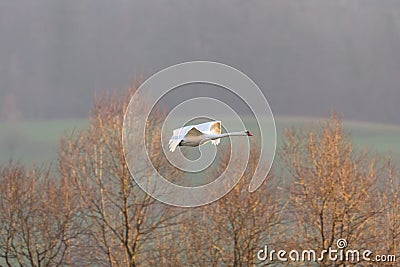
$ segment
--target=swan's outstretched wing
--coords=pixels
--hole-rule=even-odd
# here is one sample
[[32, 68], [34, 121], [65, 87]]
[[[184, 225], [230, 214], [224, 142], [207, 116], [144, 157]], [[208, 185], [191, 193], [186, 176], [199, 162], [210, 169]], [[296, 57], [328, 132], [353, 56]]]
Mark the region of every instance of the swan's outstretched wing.
[[[217, 134], [221, 134], [221, 121], [211, 121], [196, 125], [195, 127], [202, 132], [206, 134], [210, 134], [213, 135]], [[215, 139], [217, 140], [211, 140], [211, 143], [215, 145], [217, 145], [220, 143], [220, 139]]]
[[[221, 121], [210, 121], [208, 122], [202, 123], [194, 126], [202, 132], [208, 134], [218, 134], [218, 126], [220, 128]], [[212, 132], [216, 130], [217, 130], [216, 132]]]
[[210, 128], [210, 132], [213, 134], [221, 134], [221, 123], [220, 121], [216, 121], [212, 124], [211, 124]]
[[[211, 125], [210, 130], [211, 134], [221, 134], [221, 122], [219, 121], [217, 121]], [[211, 140], [211, 143], [215, 145], [219, 145], [220, 141], [220, 138], [213, 140]]]
[[[203, 123], [196, 125], [191, 125], [176, 129], [173, 131], [173, 135], [169, 141], [169, 145], [170, 151], [174, 152], [176, 148], [182, 140], [186, 137], [194, 136], [198, 136], [206, 134], [214, 135], [217, 134], [221, 134], [221, 122], [219, 121], [212, 121], [204, 123]], [[211, 140], [212, 144], [217, 145], [220, 143], [220, 139], [215, 139], [217, 140]]]
[[192, 136], [200, 136], [204, 134], [204, 133], [198, 130], [196, 126], [192, 127], [185, 135], [185, 137]]
[[173, 135], [169, 141], [169, 145], [170, 151], [174, 152], [176, 148], [179, 144], [185, 137], [192, 136], [197, 136], [204, 135], [202, 134], [204, 133], [197, 129], [197, 126], [188, 126], [184, 127], [176, 129], [173, 131]]
[[[196, 125], [196, 128], [203, 132], [204, 133], [214, 135], [221, 134], [221, 121], [211, 121], [209, 122], [208, 122]], [[217, 140], [211, 140], [211, 143], [215, 145], [217, 145], [220, 143], [220, 139], [215, 139]]]
[[[208, 133], [210, 134], [217, 135], [221, 134], [221, 121], [211, 121], [213, 122], [209, 122], [207, 126], [208, 126]], [[219, 139], [211, 140], [211, 142], [212, 144], [217, 145], [220, 143], [220, 139], [218, 138]]]

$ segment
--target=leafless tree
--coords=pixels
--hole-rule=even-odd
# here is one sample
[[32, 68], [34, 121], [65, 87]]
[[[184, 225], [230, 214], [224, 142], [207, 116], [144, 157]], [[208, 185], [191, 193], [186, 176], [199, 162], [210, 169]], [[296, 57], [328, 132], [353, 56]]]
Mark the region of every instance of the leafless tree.
[[[256, 259], [257, 252], [267, 244], [273, 244], [279, 234], [281, 217], [279, 195], [276, 191], [277, 183], [270, 178], [254, 193], [248, 193], [249, 181], [257, 165], [258, 159], [257, 154], [251, 154], [247, 170], [238, 184], [226, 196], [211, 204], [201, 207], [189, 209], [178, 217], [179, 223], [172, 229], [168, 228], [169, 234], [159, 241], [169, 248], [163, 254], [163, 266], [253, 266], [261, 263]], [[227, 167], [229, 156], [222, 158], [218, 163], [217, 173]], [[229, 168], [238, 168], [237, 164], [230, 162]]]
[[[97, 99], [90, 116], [90, 127], [86, 130], [76, 131], [70, 136], [63, 139], [60, 146], [60, 171], [63, 176], [68, 177], [76, 191], [75, 195], [81, 202], [82, 217], [85, 221], [85, 228], [86, 236], [77, 243], [73, 251], [76, 256], [76, 261], [83, 265], [118, 266], [135, 266], [147, 261], [147, 257], [152, 254], [156, 241], [162, 233], [162, 229], [168, 225], [172, 225], [179, 211], [157, 201], [145, 193], [134, 181], [128, 169], [124, 156], [121, 137], [125, 109], [134, 90], [132, 89], [125, 95], [120, 96], [116, 94], [104, 95]], [[151, 138], [147, 139], [149, 157], [153, 159], [158, 168], [166, 168], [161, 165], [163, 155], [160, 153], [161, 127], [161, 115], [156, 115], [148, 118], [134, 118], [133, 123], [137, 120], [146, 120], [147, 130], [151, 132]], [[135, 168], [144, 170], [136, 172], [145, 177], [151, 177], [151, 171], [143, 168], [138, 157]], [[144, 99], [140, 105], [145, 105]], [[135, 150], [129, 152], [134, 154]]]
[[381, 187], [379, 197], [375, 200], [383, 207], [383, 211], [378, 218], [374, 229], [373, 230], [379, 238], [379, 242], [377, 242], [373, 248], [375, 252], [381, 255], [395, 255], [397, 260], [400, 259], [400, 172], [393, 163], [393, 159], [389, 159], [386, 164], [385, 169], [387, 170], [385, 175], [380, 180]]
[[70, 195], [69, 185], [51, 174], [49, 169], [37, 166], [27, 171], [22, 165], [10, 163], [2, 168], [0, 172], [0, 257], [1, 265], [10, 266], [59, 266], [69, 263], [69, 253], [70, 244], [80, 233], [79, 223], [76, 219], [75, 204]]
[[[279, 154], [284, 167], [284, 173], [287, 179], [288, 197], [288, 203], [286, 215], [290, 220], [291, 224], [288, 230], [288, 236], [287, 247], [294, 249], [313, 249], [318, 252], [330, 248], [336, 248], [336, 241], [341, 238], [346, 239], [349, 248], [362, 248], [367, 244], [378, 242], [374, 229], [377, 218], [382, 215], [382, 207], [378, 202], [378, 179], [384, 176], [384, 164], [365, 152], [354, 150], [349, 137], [343, 130], [340, 119], [334, 115], [331, 119], [321, 123], [317, 129], [311, 127], [309, 131], [292, 128], [286, 131], [282, 147]], [[340, 262], [332, 263], [325, 260], [317, 263], [321, 266], [338, 266]]]

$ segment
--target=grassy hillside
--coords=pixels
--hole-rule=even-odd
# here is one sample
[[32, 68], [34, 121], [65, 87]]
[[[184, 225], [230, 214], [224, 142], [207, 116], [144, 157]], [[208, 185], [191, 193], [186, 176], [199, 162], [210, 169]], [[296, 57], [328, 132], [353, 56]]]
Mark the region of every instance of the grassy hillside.
[[[69, 119], [67, 120], [29, 121], [12, 124], [0, 124], [0, 163], [4, 163], [11, 159], [20, 160], [25, 163], [34, 163], [50, 162], [55, 160], [58, 143], [59, 138], [64, 134], [73, 130], [73, 129], [86, 127], [88, 124], [87, 120], [81, 119]], [[400, 126], [347, 121], [344, 124], [345, 130], [349, 132], [356, 147], [364, 147], [380, 153], [391, 153], [396, 157], [400, 156]], [[320, 119], [316, 118], [290, 117], [276, 117], [277, 132], [278, 134], [278, 143], [283, 133], [284, 128], [291, 126], [303, 126], [308, 127], [312, 124], [316, 124]]]
[[87, 126], [88, 124], [87, 120], [79, 119], [70, 119], [66, 120], [56, 120], [34, 121], [29, 121], [11, 124], [0, 124], [0, 163], [8, 162], [10, 159], [19, 160], [25, 163], [35, 163], [50, 162], [56, 159], [57, 148], [60, 137], [76, 128], [81, 128]]
[[[344, 121], [343, 124], [345, 131], [349, 133], [353, 143], [356, 148], [365, 148], [380, 153], [390, 153], [396, 157], [400, 156], [400, 126], [396, 125], [371, 123], [355, 121]], [[291, 126], [300, 126], [309, 127], [312, 125], [316, 126], [321, 120], [321, 118], [299, 117], [289, 117], [285, 116], [276, 118], [276, 123], [278, 135], [278, 142], [280, 137], [283, 133], [285, 128]]]

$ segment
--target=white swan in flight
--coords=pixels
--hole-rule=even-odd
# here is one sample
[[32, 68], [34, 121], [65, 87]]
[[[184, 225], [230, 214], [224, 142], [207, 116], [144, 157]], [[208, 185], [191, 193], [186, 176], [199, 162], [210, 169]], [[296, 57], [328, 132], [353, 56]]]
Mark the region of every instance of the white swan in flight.
[[247, 130], [241, 132], [237, 132], [225, 133], [221, 134], [221, 121], [212, 121], [208, 122], [195, 125], [191, 125], [176, 129], [173, 131], [173, 135], [169, 141], [169, 145], [170, 151], [174, 152], [177, 146], [189, 146], [193, 147], [201, 145], [209, 141], [211, 141], [213, 145], [218, 145], [220, 142], [220, 138], [231, 136], [252, 136], [252, 134]]

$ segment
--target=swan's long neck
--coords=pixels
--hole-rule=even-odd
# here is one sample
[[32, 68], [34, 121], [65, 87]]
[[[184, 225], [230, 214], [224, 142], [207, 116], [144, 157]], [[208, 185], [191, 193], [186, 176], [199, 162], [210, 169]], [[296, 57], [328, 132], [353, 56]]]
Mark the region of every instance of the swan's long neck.
[[230, 136], [247, 136], [247, 133], [243, 132], [229, 132], [231, 133], [226, 133], [214, 135], [212, 139], [216, 139]]

